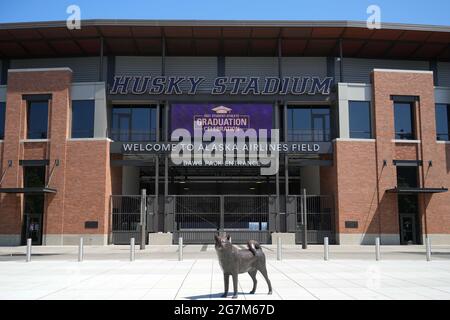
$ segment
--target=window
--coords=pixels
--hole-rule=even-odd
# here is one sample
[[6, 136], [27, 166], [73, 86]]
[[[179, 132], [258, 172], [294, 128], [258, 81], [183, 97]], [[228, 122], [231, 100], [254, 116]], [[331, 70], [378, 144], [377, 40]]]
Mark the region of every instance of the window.
[[349, 101], [349, 122], [350, 138], [361, 139], [368, 139], [372, 138], [371, 127], [371, 117], [370, 102], [366, 101]]
[[395, 139], [402, 140], [415, 140], [414, 123], [414, 113], [413, 104], [409, 103], [395, 102], [394, 105], [395, 134]]
[[72, 138], [94, 138], [94, 126], [95, 104], [95, 100], [76, 100], [72, 102]]
[[436, 132], [437, 140], [445, 141], [449, 141], [450, 139], [449, 132], [450, 114], [449, 109], [449, 105], [443, 104], [436, 104]]
[[48, 101], [28, 101], [27, 120], [27, 139], [47, 139], [48, 123]]
[[114, 106], [112, 112], [112, 124], [110, 138], [119, 141], [156, 141], [156, 109], [151, 106], [128, 106], [122, 107]]
[[397, 183], [399, 188], [417, 188], [418, 186], [418, 167], [414, 166], [409, 167], [407, 166], [401, 167], [403, 166], [397, 166]]
[[45, 175], [46, 167], [44, 166], [25, 166], [23, 167], [24, 175], [24, 187], [44, 187], [45, 185]]
[[288, 140], [296, 142], [304, 141], [311, 142], [318, 142], [329, 141], [331, 140], [330, 119], [330, 109], [327, 107], [300, 107], [296, 108], [288, 108]]
[[5, 105], [6, 106], [4, 102], [0, 102], [0, 140], [2, 140], [4, 139], [5, 121], [6, 109]]

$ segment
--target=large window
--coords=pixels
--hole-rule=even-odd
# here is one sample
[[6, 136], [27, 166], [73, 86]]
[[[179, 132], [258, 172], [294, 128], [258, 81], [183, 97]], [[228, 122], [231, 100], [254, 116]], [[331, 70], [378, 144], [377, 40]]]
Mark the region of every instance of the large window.
[[94, 126], [95, 104], [95, 100], [76, 100], [72, 102], [72, 138], [93, 138], [94, 134]]
[[395, 102], [394, 105], [395, 134], [395, 139], [402, 140], [415, 140], [414, 111], [413, 104], [409, 103]]
[[117, 141], [156, 141], [156, 108], [146, 105], [148, 106], [114, 106], [112, 110], [112, 122], [110, 138]]
[[23, 168], [24, 176], [23, 174], [24, 183], [24, 187], [44, 187], [45, 185], [45, 177], [46, 167], [44, 166], [24, 166]]
[[450, 105], [444, 104], [436, 104], [436, 132], [437, 140], [445, 141], [449, 141], [450, 139], [449, 130], [450, 116], [449, 107]]
[[6, 106], [4, 102], [0, 102], [0, 140], [3, 140], [4, 138], [5, 124]]
[[349, 101], [349, 120], [350, 138], [361, 139], [368, 139], [372, 138], [371, 127], [371, 119], [370, 102], [366, 101]]
[[288, 109], [288, 141], [298, 142], [302, 141], [313, 142], [331, 141], [330, 119], [330, 109], [327, 107], [293, 107]]
[[397, 181], [398, 187], [403, 188], [417, 188], [418, 186], [418, 167], [414, 166], [397, 166]]
[[27, 120], [27, 139], [47, 139], [48, 135], [47, 136], [48, 128], [48, 101], [28, 101]]

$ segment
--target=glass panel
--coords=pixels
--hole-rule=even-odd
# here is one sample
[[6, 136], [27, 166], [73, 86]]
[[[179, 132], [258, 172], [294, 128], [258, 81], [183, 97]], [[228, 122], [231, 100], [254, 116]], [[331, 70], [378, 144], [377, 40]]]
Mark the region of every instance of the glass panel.
[[4, 102], [0, 102], [0, 140], [3, 140], [4, 138], [5, 119], [6, 110]]
[[23, 167], [24, 175], [24, 187], [44, 187], [45, 185], [45, 172], [46, 168], [43, 166], [31, 166], [29, 167]]
[[444, 104], [437, 104], [436, 107], [436, 130], [437, 140], [448, 141], [450, 140], [449, 133], [449, 123], [450, 121], [448, 109], [448, 105]]
[[47, 139], [48, 121], [48, 101], [37, 102], [33, 101], [28, 103], [28, 112], [27, 119], [28, 117], [27, 136], [28, 139]]
[[370, 106], [370, 102], [364, 101], [349, 101], [349, 122], [350, 138], [361, 139], [369, 139], [372, 137], [371, 132], [371, 123]]
[[414, 188], [418, 187], [418, 176], [417, 178], [418, 172], [417, 167], [397, 167], [397, 181], [398, 187], [409, 188]]
[[72, 101], [72, 138], [92, 138], [94, 135], [94, 127], [95, 105], [95, 100], [78, 100], [76, 101]]
[[330, 108], [314, 108], [302, 107], [300, 108], [288, 108], [288, 140], [296, 142], [303, 141], [319, 142], [324, 141], [331, 141], [330, 130]]
[[395, 138], [402, 140], [414, 140], [415, 136], [414, 132], [413, 117], [413, 106], [409, 103], [394, 103], [394, 108], [395, 130]]
[[44, 208], [44, 195], [37, 195], [27, 194], [29, 195], [25, 195], [24, 199], [25, 207], [25, 211], [23, 211], [27, 214], [43, 214]]
[[398, 210], [399, 214], [416, 214], [418, 211], [418, 199], [417, 195], [398, 195]]
[[144, 106], [132, 106], [130, 107], [114, 107], [112, 111], [112, 125], [110, 137], [114, 140], [123, 141], [156, 141], [156, 110], [154, 107]]

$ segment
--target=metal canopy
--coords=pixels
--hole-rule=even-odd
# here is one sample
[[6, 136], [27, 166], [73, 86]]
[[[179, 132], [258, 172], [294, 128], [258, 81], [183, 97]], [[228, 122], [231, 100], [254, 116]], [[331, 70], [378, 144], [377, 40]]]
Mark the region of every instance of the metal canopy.
[[30, 187], [28, 188], [0, 188], [0, 193], [17, 194], [45, 194], [47, 193], [54, 194], [58, 191], [55, 189], [44, 187]]
[[418, 194], [422, 193], [426, 194], [443, 193], [448, 192], [448, 188], [400, 188], [396, 187], [396, 188], [386, 190], [386, 192], [390, 193], [405, 194]]
[[65, 21], [19, 23], [8, 23], [0, 24], [0, 58], [12, 59], [18, 58], [77, 56], [99, 56], [103, 48], [103, 55], [132, 55], [161, 56], [164, 50], [166, 56], [278, 56], [279, 48], [283, 56], [338, 56], [341, 43], [344, 57], [390, 59], [409, 59], [450, 61], [450, 26], [441, 26], [383, 23], [381, 29], [369, 30], [365, 22], [349, 21], [235, 21], [181, 20], [83, 20], [81, 30], [68, 30]]

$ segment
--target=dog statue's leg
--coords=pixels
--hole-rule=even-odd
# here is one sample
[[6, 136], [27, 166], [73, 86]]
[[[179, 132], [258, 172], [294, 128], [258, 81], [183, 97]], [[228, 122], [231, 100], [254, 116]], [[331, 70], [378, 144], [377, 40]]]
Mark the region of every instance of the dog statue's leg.
[[268, 294], [271, 295], [272, 293], [272, 288], [271, 283], [268, 276], [266, 266], [261, 266], [259, 270], [262, 274], [266, 281], [269, 288], [269, 290]]
[[224, 295], [223, 293], [222, 297], [227, 297], [227, 296], [229, 289], [229, 278], [230, 274], [226, 273], [224, 273]]
[[234, 293], [232, 298], [235, 299], [237, 299], [238, 295], [238, 273], [236, 272], [232, 274], [233, 281], [233, 285]]
[[253, 288], [251, 292], [250, 293], [250, 294], [254, 294], [256, 290], [257, 286], [257, 281], [256, 277], [257, 271], [255, 270], [253, 271], [248, 272], [253, 281]]

